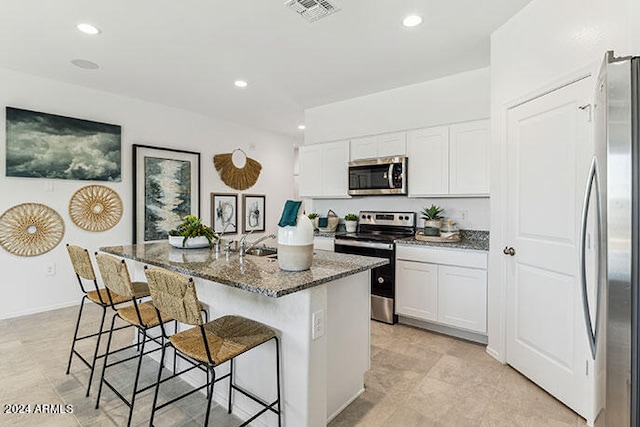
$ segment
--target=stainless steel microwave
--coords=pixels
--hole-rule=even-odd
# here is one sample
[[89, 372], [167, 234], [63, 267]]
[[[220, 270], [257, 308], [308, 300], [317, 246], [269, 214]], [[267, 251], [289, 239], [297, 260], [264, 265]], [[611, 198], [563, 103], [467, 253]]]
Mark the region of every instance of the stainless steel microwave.
[[395, 157], [353, 161], [348, 163], [349, 177], [349, 189], [348, 194], [353, 195], [378, 195], [407, 194], [407, 159], [404, 155]]

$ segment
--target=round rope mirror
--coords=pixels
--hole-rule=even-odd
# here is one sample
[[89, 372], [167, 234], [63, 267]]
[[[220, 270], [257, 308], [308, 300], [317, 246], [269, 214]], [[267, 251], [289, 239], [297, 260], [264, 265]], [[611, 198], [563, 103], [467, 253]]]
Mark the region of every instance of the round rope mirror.
[[215, 168], [218, 172], [220, 177], [225, 184], [234, 189], [239, 190], [244, 190], [249, 188], [257, 182], [262, 168], [261, 164], [257, 161], [247, 156], [245, 152], [241, 149], [237, 149], [229, 153], [215, 155], [213, 161]]
[[25, 203], [10, 208], [0, 216], [0, 245], [10, 253], [20, 256], [35, 256], [43, 254], [55, 248], [61, 241], [65, 231], [64, 222], [58, 213], [48, 206], [37, 203]]
[[98, 232], [110, 229], [116, 225], [121, 219], [123, 209], [121, 199], [115, 191], [108, 187], [100, 185], [88, 185], [76, 191], [71, 198], [69, 205], [69, 213], [72, 220], [77, 226], [87, 231]]

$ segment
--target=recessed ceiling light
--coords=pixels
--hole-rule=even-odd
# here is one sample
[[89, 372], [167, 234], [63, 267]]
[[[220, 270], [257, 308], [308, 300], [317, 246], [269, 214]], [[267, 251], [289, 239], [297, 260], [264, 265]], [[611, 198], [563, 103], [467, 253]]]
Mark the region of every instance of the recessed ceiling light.
[[303, 124], [300, 124], [298, 127], [299, 130], [305, 130], [306, 128], [307, 127]]
[[101, 33], [101, 30], [97, 27], [91, 24], [85, 23], [81, 23], [76, 26], [78, 30], [86, 34], [91, 35], [96, 35]]
[[422, 22], [422, 17], [421, 17], [417, 15], [410, 15], [406, 17], [405, 17], [403, 21], [403, 25], [407, 27], [413, 27], [421, 24]]
[[236, 80], [234, 83], [235, 86], [240, 88], [244, 88], [248, 86], [248, 83], [246, 81], [242, 80]]
[[91, 70], [100, 68], [99, 67], [99, 65], [91, 61], [82, 59], [75, 59], [70, 62], [75, 66], [79, 68], [86, 69], [91, 69]]

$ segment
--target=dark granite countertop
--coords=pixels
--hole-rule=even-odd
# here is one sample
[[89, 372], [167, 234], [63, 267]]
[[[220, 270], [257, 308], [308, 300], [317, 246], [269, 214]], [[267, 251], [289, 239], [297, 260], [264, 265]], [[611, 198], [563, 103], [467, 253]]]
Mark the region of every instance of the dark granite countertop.
[[227, 255], [223, 252], [217, 253], [210, 249], [185, 249], [173, 248], [165, 241], [132, 245], [103, 247], [100, 251], [152, 265], [165, 268], [189, 276], [198, 277], [245, 290], [249, 292], [259, 293], [271, 297], [279, 297], [332, 281], [390, 263], [387, 259], [344, 254], [325, 251], [315, 251], [311, 270], [296, 272], [288, 272], [279, 269], [277, 259], [247, 255], [242, 260], [235, 251]]
[[461, 230], [461, 240], [457, 242], [429, 242], [418, 240], [413, 237], [396, 241], [396, 245], [412, 245], [447, 248], [454, 249], [470, 250], [489, 251], [489, 231], [467, 230]]

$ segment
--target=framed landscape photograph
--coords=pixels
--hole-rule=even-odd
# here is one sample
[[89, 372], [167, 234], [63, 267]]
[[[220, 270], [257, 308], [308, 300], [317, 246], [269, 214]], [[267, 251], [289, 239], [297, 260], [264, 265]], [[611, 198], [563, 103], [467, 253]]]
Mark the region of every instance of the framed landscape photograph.
[[121, 181], [121, 126], [10, 107], [6, 107], [6, 177], [15, 177], [78, 180], [110, 181], [115, 182]]
[[246, 233], [250, 231], [265, 231], [265, 195], [243, 195], [243, 233]]
[[232, 234], [236, 234], [238, 230], [237, 224], [238, 226], [237, 194], [233, 194], [211, 193], [211, 226], [216, 233]]
[[200, 217], [200, 153], [134, 144], [133, 149], [134, 205], [133, 243], [167, 239], [168, 232], [182, 222], [183, 217], [191, 214]]

